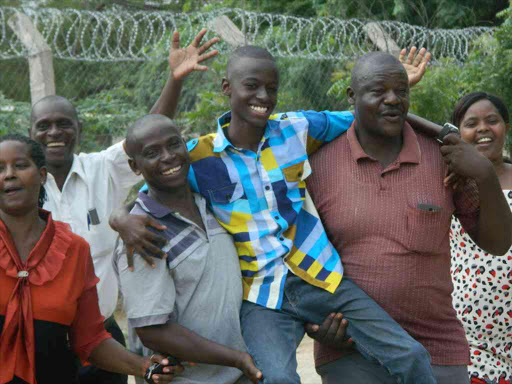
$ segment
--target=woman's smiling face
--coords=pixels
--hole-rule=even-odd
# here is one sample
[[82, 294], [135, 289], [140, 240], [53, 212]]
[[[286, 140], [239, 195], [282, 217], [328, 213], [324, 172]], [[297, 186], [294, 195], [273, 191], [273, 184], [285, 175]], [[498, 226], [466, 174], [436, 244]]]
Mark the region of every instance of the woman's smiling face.
[[469, 107], [461, 120], [459, 129], [463, 140], [475, 146], [478, 151], [492, 161], [501, 159], [508, 127], [498, 110], [492, 102], [486, 99], [483, 99], [476, 102]]

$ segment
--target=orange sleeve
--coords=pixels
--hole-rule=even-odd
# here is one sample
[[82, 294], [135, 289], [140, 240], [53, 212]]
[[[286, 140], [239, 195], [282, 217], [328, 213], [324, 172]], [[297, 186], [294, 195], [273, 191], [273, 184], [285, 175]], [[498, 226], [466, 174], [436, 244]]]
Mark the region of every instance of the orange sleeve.
[[85, 278], [83, 291], [78, 300], [75, 317], [71, 326], [70, 339], [72, 348], [79, 357], [83, 363], [87, 361], [92, 351], [103, 341], [112, 337], [104, 328], [104, 319], [100, 312], [96, 285], [99, 280], [94, 273], [94, 268], [88, 245], [80, 249], [79, 257], [83, 258], [85, 263]]

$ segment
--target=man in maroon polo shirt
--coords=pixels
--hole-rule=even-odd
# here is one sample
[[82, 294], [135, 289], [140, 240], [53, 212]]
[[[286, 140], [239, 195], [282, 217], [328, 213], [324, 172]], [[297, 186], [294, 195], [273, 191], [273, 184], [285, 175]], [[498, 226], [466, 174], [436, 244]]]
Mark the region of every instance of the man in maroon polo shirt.
[[[340, 254], [345, 268], [345, 276], [350, 278], [388, 312], [394, 319], [429, 351], [438, 384], [469, 383], [466, 366], [469, 362], [469, 351], [463, 329], [452, 306], [451, 293], [449, 234], [451, 215], [455, 214], [478, 245], [492, 253], [504, 254], [511, 244], [512, 218], [491, 163], [470, 146], [453, 135], [447, 136], [442, 147], [433, 139], [413, 131], [405, 121], [409, 105], [409, 90], [406, 71], [397, 59], [385, 53], [370, 53], [359, 59], [353, 70], [351, 86], [346, 92], [355, 109], [354, 128], [319, 150], [311, 159], [312, 173], [306, 184], [330, 238]], [[395, 383], [394, 379], [377, 363], [366, 360], [356, 352], [344, 355], [317, 343], [315, 353], [317, 368], [325, 384], [342, 383], [358, 384]], [[444, 186], [443, 181], [447, 169], [471, 180], [456, 189]]]

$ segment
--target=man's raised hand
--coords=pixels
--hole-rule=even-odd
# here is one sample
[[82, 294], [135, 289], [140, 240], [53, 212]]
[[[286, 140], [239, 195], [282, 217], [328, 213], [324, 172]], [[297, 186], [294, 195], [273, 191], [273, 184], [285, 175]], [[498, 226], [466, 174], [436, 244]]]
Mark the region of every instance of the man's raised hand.
[[190, 45], [185, 48], [180, 48], [180, 39], [178, 31], [174, 31], [173, 36], [172, 45], [168, 59], [170, 69], [173, 76], [174, 80], [182, 80], [192, 72], [195, 71], [205, 71], [209, 68], [204, 65], [200, 65], [203, 61], [207, 60], [217, 55], [220, 51], [216, 50], [207, 51], [220, 40], [218, 37], [212, 39], [201, 45], [202, 40], [207, 31], [206, 29], [202, 29], [196, 36]]
[[407, 55], [407, 49], [402, 49], [399, 56], [399, 60], [403, 65], [407, 72], [408, 76], [409, 86], [413, 86], [419, 82], [422, 78], [425, 73], [427, 65], [431, 58], [431, 53], [424, 48], [421, 48], [417, 53], [417, 49], [414, 45]]

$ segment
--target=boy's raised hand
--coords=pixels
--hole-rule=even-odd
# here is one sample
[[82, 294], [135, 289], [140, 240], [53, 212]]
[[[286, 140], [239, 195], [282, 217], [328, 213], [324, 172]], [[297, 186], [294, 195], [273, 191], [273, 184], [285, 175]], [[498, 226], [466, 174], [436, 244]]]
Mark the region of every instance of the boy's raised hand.
[[170, 69], [173, 76], [174, 80], [182, 80], [192, 72], [195, 71], [206, 71], [209, 67], [199, 64], [215, 56], [220, 52], [218, 50], [214, 50], [207, 52], [211, 46], [221, 40], [217, 37], [212, 39], [201, 45], [201, 41], [206, 33], [207, 29], [202, 29], [196, 36], [190, 45], [185, 48], [180, 48], [180, 40], [178, 31], [174, 31], [172, 45], [168, 59]]
[[421, 48], [417, 53], [417, 49], [414, 45], [407, 55], [407, 49], [402, 49], [400, 53], [399, 58], [400, 62], [402, 63], [408, 74], [409, 86], [413, 86], [419, 82], [422, 78], [425, 73], [427, 65], [431, 58], [431, 53], [424, 48]]

